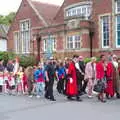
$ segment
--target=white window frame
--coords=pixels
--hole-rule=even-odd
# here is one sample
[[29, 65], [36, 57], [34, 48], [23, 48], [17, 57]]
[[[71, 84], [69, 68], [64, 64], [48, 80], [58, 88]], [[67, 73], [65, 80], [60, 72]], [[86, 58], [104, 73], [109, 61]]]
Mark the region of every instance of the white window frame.
[[[26, 19], [24, 20], [20, 20], [20, 36], [22, 47], [22, 54], [29, 54], [30, 52], [30, 33], [31, 27], [31, 23], [30, 19]], [[28, 28], [27, 26], [28, 29], [23, 30], [23, 24], [24, 24], [28, 25], [26, 23], [28, 22], [29, 26]], [[27, 39], [27, 40], [26, 41], [26, 39]]]
[[[66, 48], [70, 50], [71, 49], [80, 49], [82, 47], [80, 46], [76, 48], [76, 43], [82, 44], [79, 42], [81, 41], [80, 36], [81, 35], [69, 35], [71, 36], [67, 36], [66, 39]], [[79, 36], [79, 40], [77, 39], [76, 41], [76, 36], [78, 38]], [[72, 48], [71, 45], [70, 44], [72, 44]], [[70, 39], [71, 39], [71, 40], [70, 41]]]
[[120, 18], [120, 15], [116, 16], [116, 48], [120, 48], [120, 45], [118, 45], [118, 33], [117, 30], [118, 32], [117, 27], [117, 17], [119, 16]]
[[54, 36], [52, 39], [52, 50], [55, 51], [56, 51], [56, 40]]
[[[102, 36], [101, 34], [102, 38], [102, 48], [109, 48], [110, 46], [110, 16], [108, 15], [104, 16], [101, 16], [101, 32]], [[108, 33], [109, 35], [109, 39], [108, 37], [109, 41], [109, 45], [104, 46], [104, 37], [103, 33], [104, 35], [103, 30], [103, 19], [104, 17], [108, 17], [108, 25], [109, 23], [108, 28], [109, 26], [108, 30], [109, 29]]]
[[19, 49], [20, 47], [19, 48], [20, 44], [19, 45], [20, 41], [20, 36], [18, 31], [14, 32], [14, 46], [15, 52], [19, 54], [21, 50]]
[[49, 36], [44, 38], [43, 39], [43, 48], [44, 52], [47, 52], [47, 48], [49, 47], [49, 43], [51, 47], [50, 48], [53, 52], [56, 51], [56, 37], [54, 36]]
[[[117, 15], [118, 13], [119, 15], [120, 11], [118, 11], [118, 2], [120, 2], [120, 0], [116, 0], [115, 5], [115, 11]], [[120, 7], [119, 8], [120, 10]]]
[[[73, 16], [71, 17], [83, 15], [87, 17], [89, 17], [91, 14], [91, 10], [92, 12], [91, 8], [92, 10], [91, 5], [87, 4], [85, 4], [77, 6], [67, 9], [65, 15], [66, 17], [70, 17]], [[83, 8], [85, 11], [85, 13], [83, 13]], [[76, 11], [74, 15], [73, 12], [73, 11]]]
[[47, 39], [45, 39], [43, 40], [44, 52], [48, 51], [47, 50], [47, 42], [48, 44]]

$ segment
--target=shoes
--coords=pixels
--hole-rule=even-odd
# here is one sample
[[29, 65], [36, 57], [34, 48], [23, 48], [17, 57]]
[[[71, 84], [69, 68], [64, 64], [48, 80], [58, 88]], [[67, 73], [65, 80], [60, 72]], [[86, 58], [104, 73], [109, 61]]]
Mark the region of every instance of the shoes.
[[119, 100], [120, 98], [120, 94], [118, 93], [117, 92], [116, 96]]
[[34, 97], [32, 96], [34, 95], [29, 95], [30, 98]]
[[90, 99], [94, 97], [90, 95], [88, 95], [88, 99], [89, 97]]
[[67, 99], [71, 101], [75, 100], [73, 98], [68, 96]]
[[56, 99], [52, 98], [50, 98], [50, 101], [56, 101]]
[[47, 96], [45, 96], [46, 99], [51, 99]]
[[104, 100], [101, 100], [102, 103], [106, 103], [108, 101]]
[[35, 97], [40, 98], [40, 96], [38, 95]]
[[81, 92], [78, 94], [81, 96], [87, 94], [87, 92], [85, 91]]
[[76, 101], [81, 102], [82, 102], [82, 99], [81, 98], [77, 98]]
[[78, 96], [81, 96], [85, 94], [82, 92], [78, 94], [80, 95]]

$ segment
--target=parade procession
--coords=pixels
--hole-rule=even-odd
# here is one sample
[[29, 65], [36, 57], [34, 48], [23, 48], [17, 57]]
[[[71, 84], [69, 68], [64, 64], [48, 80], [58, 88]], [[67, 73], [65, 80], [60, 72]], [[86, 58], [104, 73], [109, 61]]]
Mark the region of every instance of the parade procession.
[[120, 120], [120, 0], [1, 0], [0, 7], [0, 120], [38, 120], [40, 119], [47, 120]]
[[54, 94], [55, 88], [54, 90], [55, 87], [58, 92], [58, 93], [63, 95], [64, 97], [65, 95], [68, 100], [85, 101], [81, 99], [81, 96], [87, 94], [87, 97], [91, 99], [91, 101], [93, 97], [97, 97], [99, 101], [104, 102], [108, 99], [113, 99], [111, 98], [116, 97], [116, 99], [120, 99], [120, 58], [119, 58], [114, 54], [109, 54], [109, 56], [101, 55], [99, 61], [97, 61], [96, 57], [92, 57], [89, 62], [85, 64], [83, 56], [80, 56], [74, 55], [73, 58], [65, 58], [65, 60], [64, 61], [60, 60], [56, 60], [52, 57], [43, 63], [39, 62], [37, 66], [29, 66], [25, 68], [19, 65], [19, 59], [17, 58], [13, 61], [14, 60], [9, 60], [6, 66], [4, 66], [4, 62], [2, 59], [0, 62], [0, 92], [4, 94], [13, 95], [23, 95], [31, 97], [35, 96], [39, 99], [42, 95], [43, 96], [47, 99], [52, 101], [56, 101], [56, 97], [55, 99]]

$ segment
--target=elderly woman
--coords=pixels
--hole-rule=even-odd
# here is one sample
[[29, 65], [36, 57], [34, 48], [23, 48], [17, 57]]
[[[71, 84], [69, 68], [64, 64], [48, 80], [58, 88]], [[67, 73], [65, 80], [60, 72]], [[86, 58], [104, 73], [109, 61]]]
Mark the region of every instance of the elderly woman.
[[94, 85], [95, 78], [96, 74], [96, 58], [94, 57], [92, 57], [91, 60], [92, 61], [86, 64], [85, 73], [85, 78], [84, 79], [89, 82], [88, 83], [87, 85], [88, 87], [88, 97], [91, 98], [92, 98], [92, 92]]

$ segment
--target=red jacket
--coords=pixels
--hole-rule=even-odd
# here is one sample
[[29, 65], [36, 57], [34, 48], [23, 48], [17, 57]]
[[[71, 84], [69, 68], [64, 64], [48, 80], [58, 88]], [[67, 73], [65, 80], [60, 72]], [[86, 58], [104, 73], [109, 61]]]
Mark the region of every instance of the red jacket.
[[96, 66], [96, 79], [103, 79], [105, 75], [103, 63], [101, 61], [97, 63]]

